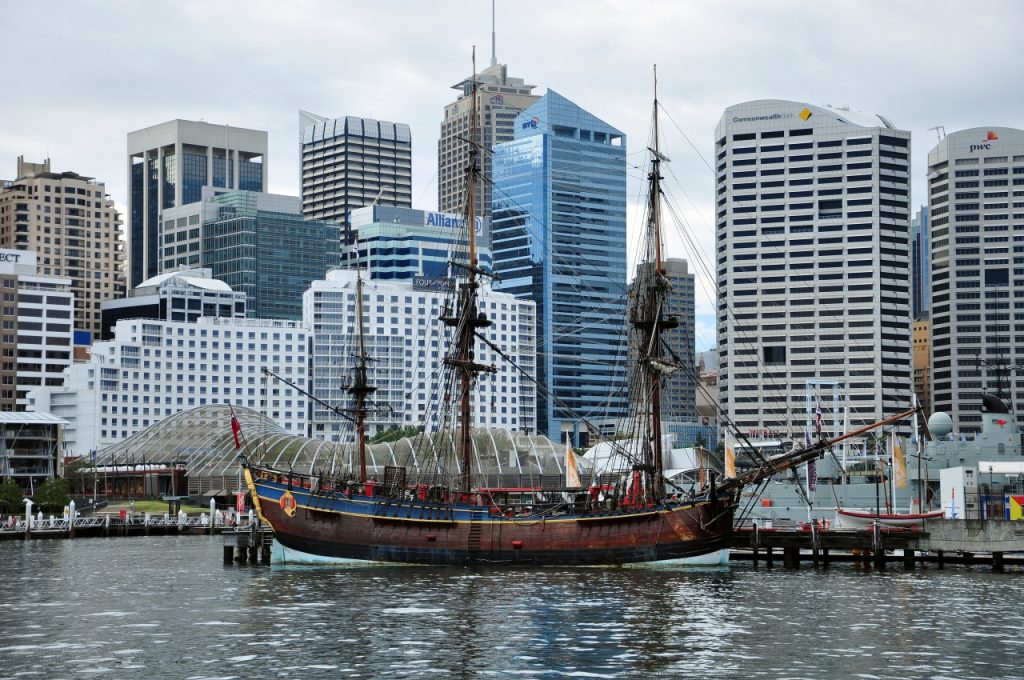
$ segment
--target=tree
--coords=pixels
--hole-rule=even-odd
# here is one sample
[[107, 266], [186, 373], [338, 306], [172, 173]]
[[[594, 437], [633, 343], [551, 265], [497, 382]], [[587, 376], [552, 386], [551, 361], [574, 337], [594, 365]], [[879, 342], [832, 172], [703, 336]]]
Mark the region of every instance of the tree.
[[44, 512], [49, 512], [54, 513], [61, 512], [70, 500], [66, 481], [63, 479], [48, 479], [40, 485], [33, 499], [36, 505]]
[[84, 470], [91, 468], [92, 464], [87, 457], [80, 457], [65, 465], [64, 473], [64, 477], [67, 481], [69, 490], [74, 493], [87, 494], [87, 487], [91, 488], [92, 480], [96, 473], [88, 474]]
[[409, 437], [413, 437], [420, 433], [420, 428], [416, 426], [408, 426], [406, 427], [394, 426], [380, 432], [368, 440], [368, 444], [375, 444], [398, 441], [403, 438]]
[[7, 514], [13, 514], [22, 511], [24, 494], [20, 486], [11, 478], [6, 478], [0, 485], [0, 512]]

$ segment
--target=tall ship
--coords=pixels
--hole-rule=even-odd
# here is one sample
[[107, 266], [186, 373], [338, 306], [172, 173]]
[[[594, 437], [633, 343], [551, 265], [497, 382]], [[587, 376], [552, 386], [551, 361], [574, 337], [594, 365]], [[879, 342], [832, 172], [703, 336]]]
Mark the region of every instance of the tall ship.
[[[367, 467], [365, 422], [368, 396], [372, 394], [365, 348], [360, 346], [351, 388], [356, 435], [352, 463], [330, 474], [298, 473], [282, 466], [267, 465], [250, 452], [242, 460], [244, 478], [258, 514], [273, 529], [281, 562], [361, 561], [443, 565], [490, 564], [558, 565], [617, 565], [684, 560], [722, 561], [731, 529], [740, 486], [726, 484], [720, 469], [703, 468], [700, 483], [681, 490], [666, 482], [664, 437], [650, 435], [661, 431], [661, 394], [670, 360], [663, 356], [662, 333], [677, 324], [664, 303], [670, 285], [662, 264], [660, 166], [663, 160], [657, 141], [658, 102], [655, 96], [646, 227], [646, 260], [651, 263], [633, 290], [628, 320], [638, 353], [631, 393], [632, 440], [611, 442], [611, 452], [598, 467], [573, 453], [567, 442], [560, 484], [512, 488], [501, 485], [500, 476], [480, 466], [473, 424], [471, 394], [480, 377], [494, 372], [495, 367], [476, 362], [474, 349], [486, 340], [481, 332], [493, 322], [479, 309], [478, 298], [488, 275], [478, 264], [474, 228], [466, 228], [467, 261], [451, 263], [457, 280], [441, 318], [451, 343], [445, 357], [439, 393], [452, 400], [451, 426], [411, 437], [379, 475]], [[474, 129], [468, 171], [465, 225], [475, 225], [474, 196], [478, 181], [478, 145]], [[361, 337], [362, 312], [356, 312]]]
[[[774, 456], [757, 456], [740, 472], [728, 458], [724, 464], [705, 455], [685, 479], [675, 480], [666, 470], [671, 437], [663, 435], [661, 404], [666, 378], [677, 370], [686, 370], [663, 343], [662, 334], [679, 323], [666, 306], [671, 285], [663, 265], [661, 164], [667, 160], [659, 148], [657, 84], [655, 80], [643, 257], [629, 297], [627, 317], [631, 338], [630, 422], [621, 426], [632, 438], [602, 441], [600, 453], [577, 457], [567, 441], [555, 484], [549, 475], [539, 484], [511, 486], [503, 482], [500, 463], [485, 466], [480, 441], [494, 435], [473, 430], [473, 391], [479, 380], [497, 369], [477, 360], [482, 343], [503, 357], [507, 356], [485, 335], [492, 322], [478, 303], [489, 274], [478, 265], [473, 197], [479, 181], [476, 129], [470, 144], [465, 220], [466, 259], [450, 263], [456, 279], [440, 318], [449, 344], [434, 394], [448, 416], [424, 423], [423, 432], [394, 444], [386, 464], [368, 463], [366, 419], [374, 389], [368, 364], [371, 359], [360, 339], [350, 393], [356, 442], [325, 471], [310, 468], [295, 470], [287, 459], [261, 460], [258, 451], [245, 451], [241, 458], [243, 475], [257, 513], [275, 532], [275, 562], [322, 563], [351, 561], [437, 565], [636, 565], [652, 563], [720, 563], [728, 560], [728, 543], [743, 488], [822, 456], [840, 441], [911, 416], [913, 408], [871, 425]], [[362, 278], [358, 278], [355, 316], [358, 337], [363, 338]], [[507, 460], [508, 468], [523, 464], [521, 460]], [[531, 455], [517, 448], [510, 456]]]

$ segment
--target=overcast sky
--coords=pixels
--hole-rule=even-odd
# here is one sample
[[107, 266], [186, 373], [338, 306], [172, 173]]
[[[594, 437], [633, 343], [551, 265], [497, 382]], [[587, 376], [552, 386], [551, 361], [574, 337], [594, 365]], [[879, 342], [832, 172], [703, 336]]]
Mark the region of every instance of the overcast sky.
[[[311, 0], [22, 2], [0, 0], [0, 45], [3, 49], [5, 90], [0, 105], [0, 178], [13, 179], [19, 154], [34, 162], [50, 156], [55, 171], [70, 170], [102, 180], [122, 211], [126, 205], [126, 133], [178, 117], [269, 131], [269, 187], [274, 192], [298, 195], [298, 109], [328, 116], [355, 115], [410, 123], [413, 137], [413, 205], [424, 209], [436, 208], [436, 144], [444, 106], [456, 95], [449, 87], [470, 74], [470, 48], [478, 46], [478, 65], [487, 66], [491, 55], [491, 0], [396, 0], [315, 2]], [[663, 148], [673, 162], [668, 188], [708, 253], [713, 250], [713, 174], [701, 158], [711, 159], [715, 124], [726, 106], [752, 99], [783, 98], [883, 114], [913, 134], [914, 206], [923, 203], [926, 156], [938, 137], [929, 128], [942, 125], [947, 132], [977, 126], [1023, 127], [1024, 2], [863, 1], [519, 0], [497, 0], [497, 58], [540, 93], [552, 88], [626, 134], [629, 164], [641, 166], [650, 128], [651, 64], [658, 63], [660, 99], [670, 120], [663, 120]], [[698, 350], [713, 344], [713, 305], [698, 285]], [[632, 207], [642, 191], [641, 171], [632, 169], [629, 192]], [[694, 258], [670, 229], [669, 253]], [[641, 217], [630, 208], [631, 241], [635, 241]]]

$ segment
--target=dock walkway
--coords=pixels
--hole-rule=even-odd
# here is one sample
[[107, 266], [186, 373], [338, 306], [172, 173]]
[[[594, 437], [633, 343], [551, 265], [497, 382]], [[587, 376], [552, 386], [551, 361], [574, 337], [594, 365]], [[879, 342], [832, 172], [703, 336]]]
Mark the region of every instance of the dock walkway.
[[883, 569], [888, 561], [898, 560], [911, 570], [920, 562], [974, 564], [990, 564], [994, 570], [1001, 571], [1006, 564], [1024, 564], [1024, 523], [992, 520], [928, 520], [921, 529], [892, 528], [878, 525], [861, 530], [831, 529], [814, 525], [785, 529], [764, 529], [755, 525], [735, 530], [730, 543], [731, 559], [761, 561], [771, 567], [776, 557], [781, 556], [784, 566], [798, 568], [801, 561], [809, 559], [816, 566], [839, 561], [866, 562]]

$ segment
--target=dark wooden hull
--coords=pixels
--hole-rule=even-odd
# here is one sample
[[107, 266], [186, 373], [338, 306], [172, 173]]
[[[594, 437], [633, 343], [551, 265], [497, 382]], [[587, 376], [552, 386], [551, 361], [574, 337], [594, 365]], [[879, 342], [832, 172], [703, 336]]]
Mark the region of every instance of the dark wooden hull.
[[[260, 516], [273, 528], [277, 541], [291, 550], [327, 559], [443, 565], [489, 564], [540, 565], [609, 565], [654, 562], [692, 558], [725, 549], [732, 527], [734, 504], [730, 496], [682, 504], [671, 503], [655, 508], [509, 517], [485, 506], [462, 504], [444, 506], [413, 500], [378, 499], [337, 494], [311, 493], [309, 489], [287, 486], [263, 479], [258, 469], [250, 468], [246, 476]], [[294, 514], [285, 511], [294, 498]], [[286, 491], [291, 497], [281, 503]]]

